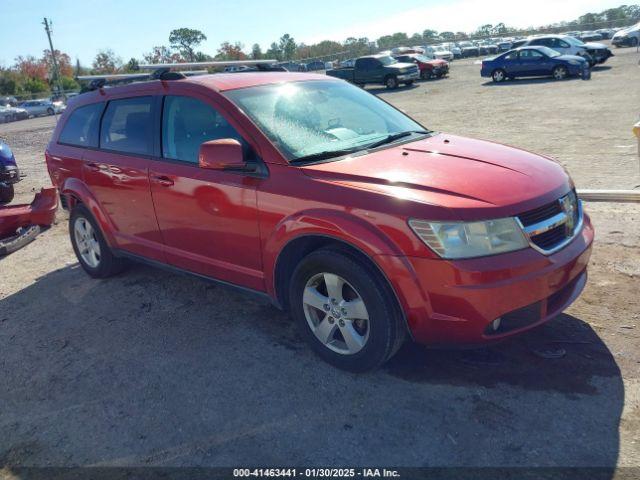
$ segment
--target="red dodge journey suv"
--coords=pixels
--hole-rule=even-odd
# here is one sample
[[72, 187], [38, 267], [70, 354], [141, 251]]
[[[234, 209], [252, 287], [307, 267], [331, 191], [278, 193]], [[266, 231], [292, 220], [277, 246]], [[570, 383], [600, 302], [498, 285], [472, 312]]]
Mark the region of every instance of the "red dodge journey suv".
[[76, 97], [61, 118], [46, 151], [47, 168], [70, 215], [69, 235], [80, 264], [91, 277], [102, 278], [117, 274], [129, 259], [139, 260], [183, 271], [267, 295], [276, 306], [288, 310], [311, 347], [325, 360], [345, 370], [362, 371], [377, 367], [391, 357], [407, 337], [424, 344], [483, 344], [517, 334], [551, 319], [572, 303], [584, 288], [594, 232], [565, 169], [548, 158], [504, 145], [431, 131], [373, 95], [346, 82], [321, 75], [278, 72], [254, 72], [156, 80], [100, 89]]

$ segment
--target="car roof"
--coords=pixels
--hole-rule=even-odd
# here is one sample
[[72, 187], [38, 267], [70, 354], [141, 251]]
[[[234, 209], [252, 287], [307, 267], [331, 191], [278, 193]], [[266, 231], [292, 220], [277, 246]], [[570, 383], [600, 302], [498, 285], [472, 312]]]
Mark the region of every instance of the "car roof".
[[[219, 92], [257, 86], [292, 82], [311, 81], [341, 81], [341, 80], [327, 75], [308, 73], [274, 71], [270, 72], [255, 72], [226, 73], [219, 73], [193, 76], [177, 80], [166, 80], [161, 82], [178, 82], [185, 84], [198, 85]], [[92, 97], [96, 98], [105, 95], [110, 96], [130, 93], [144, 93], [147, 89], [152, 90], [160, 80], [134, 82], [92, 91], [76, 96], [70, 99], [73, 105], [80, 105], [94, 102]]]
[[194, 76], [178, 81], [201, 85], [217, 91], [224, 91], [242, 88], [281, 83], [317, 80], [339, 81], [339, 79], [325, 75], [311, 73], [289, 72], [243, 72], [224, 74], [226, 73]]

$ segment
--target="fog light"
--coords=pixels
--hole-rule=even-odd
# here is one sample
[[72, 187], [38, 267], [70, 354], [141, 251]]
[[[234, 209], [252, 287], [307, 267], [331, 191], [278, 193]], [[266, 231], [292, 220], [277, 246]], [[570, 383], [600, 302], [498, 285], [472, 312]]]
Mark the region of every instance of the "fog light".
[[492, 324], [493, 331], [497, 331], [500, 327], [501, 323], [501, 318], [499, 317], [493, 321]]

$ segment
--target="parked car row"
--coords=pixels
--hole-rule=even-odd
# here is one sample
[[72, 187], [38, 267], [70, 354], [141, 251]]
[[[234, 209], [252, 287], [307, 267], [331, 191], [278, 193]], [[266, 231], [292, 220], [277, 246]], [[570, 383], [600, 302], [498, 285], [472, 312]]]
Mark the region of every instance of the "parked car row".
[[606, 62], [613, 54], [607, 46], [601, 43], [590, 42], [586, 43], [576, 38], [569, 35], [541, 35], [530, 37], [523, 43], [519, 46], [542, 46], [550, 48], [564, 55], [576, 55], [585, 58], [589, 63], [592, 66]]
[[481, 77], [490, 77], [494, 82], [499, 83], [509, 79], [521, 77], [544, 76], [551, 76], [557, 80], [562, 80], [570, 76], [581, 76], [586, 79], [590, 77], [590, 68], [588, 60], [580, 56], [562, 54], [546, 46], [524, 46], [509, 51], [494, 57], [488, 58], [482, 61], [481, 72]]
[[62, 100], [54, 101], [47, 99], [30, 100], [19, 102], [13, 97], [2, 97], [0, 100], [0, 123], [6, 123], [10, 122], [38, 116], [60, 114], [65, 110], [66, 105]]
[[0, 105], [0, 123], [6, 123], [27, 118], [29, 117], [28, 113], [25, 109], [8, 105]]
[[612, 37], [612, 44], [619, 48], [619, 47], [628, 46], [637, 47], [640, 43], [640, 23], [620, 30], [615, 33]]
[[385, 86], [389, 89], [395, 89], [401, 84], [410, 85], [421, 77], [419, 67], [415, 62], [400, 62], [391, 56], [386, 54], [379, 54], [357, 58], [354, 63], [354, 67], [343, 67], [327, 70], [327, 75], [345, 80], [349, 82], [363, 87], [367, 84], [381, 84]]

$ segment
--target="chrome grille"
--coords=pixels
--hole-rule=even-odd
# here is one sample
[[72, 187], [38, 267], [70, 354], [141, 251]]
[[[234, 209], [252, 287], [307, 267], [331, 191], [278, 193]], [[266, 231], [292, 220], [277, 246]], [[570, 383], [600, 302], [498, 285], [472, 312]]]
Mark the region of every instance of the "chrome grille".
[[582, 210], [581, 205], [574, 191], [559, 199], [536, 209], [525, 212], [517, 216], [519, 222], [532, 247], [542, 253], [547, 254], [554, 253], [569, 243], [579, 231], [582, 225]]

